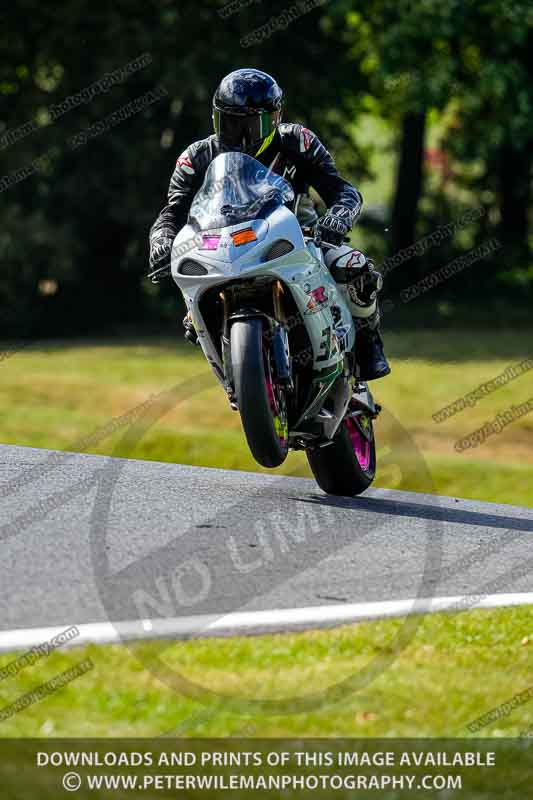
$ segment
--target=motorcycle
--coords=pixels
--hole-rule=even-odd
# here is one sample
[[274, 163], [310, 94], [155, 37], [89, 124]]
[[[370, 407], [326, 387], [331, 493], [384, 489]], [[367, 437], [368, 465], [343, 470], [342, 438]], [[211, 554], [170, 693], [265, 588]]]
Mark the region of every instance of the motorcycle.
[[250, 451], [260, 465], [271, 468], [282, 465], [290, 450], [304, 450], [318, 485], [328, 494], [353, 496], [363, 492], [373, 481], [377, 469], [373, 422], [380, 410], [365, 382], [358, 379], [352, 351], [356, 333], [348, 305], [326, 266], [328, 245], [303, 231], [294, 212], [287, 206], [295, 201], [291, 184], [247, 154], [233, 152], [220, 155], [212, 161], [190, 209], [188, 223], [174, 239], [171, 258], [171, 276], [183, 295], [203, 353], [227, 395], [231, 408], [239, 412]]

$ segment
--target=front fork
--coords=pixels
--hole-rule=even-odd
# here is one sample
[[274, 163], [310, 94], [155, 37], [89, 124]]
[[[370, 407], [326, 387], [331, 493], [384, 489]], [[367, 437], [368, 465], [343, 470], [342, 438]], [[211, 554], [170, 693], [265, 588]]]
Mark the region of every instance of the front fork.
[[283, 286], [279, 281], [274, 281], [272, 289], [272, 296], [275, 319], [257, 308], [243, 307], [232, 313], [225, 291], [220, 293], [223, 301], [223, 319], [222, 352], [227, 394], [232, 409], [237, 410], [235, 399], [230, 342], [230, 329], [233, 322], [237, 320], [260, 317], [264, 320], [265, 334], [270, 343], [272, 355], [273, 376], [277, 383], [291, 393], [294, 389], [292, 374], [292, 364], [290, 355], [288, 330], [285, 323], [285, 315], [282, 302]]

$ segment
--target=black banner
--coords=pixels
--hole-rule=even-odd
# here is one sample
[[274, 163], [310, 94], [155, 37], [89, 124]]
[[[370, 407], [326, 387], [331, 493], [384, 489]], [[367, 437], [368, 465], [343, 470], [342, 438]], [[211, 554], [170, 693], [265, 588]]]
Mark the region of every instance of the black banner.
[[115, 740], [52, 739], [0, 740], [0, 796], [6, 800], [56, 800], [63, 797], [90, 798], [235, 798], [384, 798], [395, 800], [403, 798], [468, 799], [485, 800], [502, 796], [509, 800], [524, 800], [531, 795], [533, 773], [530, 740], [526, 739], [410, 739], [310, 739], [306, 740], [256, 739], [182, 739], [161, 738]]

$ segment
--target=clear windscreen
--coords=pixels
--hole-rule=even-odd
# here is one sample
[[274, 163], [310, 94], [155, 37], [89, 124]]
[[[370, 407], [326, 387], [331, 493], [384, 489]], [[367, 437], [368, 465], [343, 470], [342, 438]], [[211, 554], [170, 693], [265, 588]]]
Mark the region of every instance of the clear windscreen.
[[271, 172], [258, 161], [245, 153], [232, 152], [219, 155], [209, 166], [204, 181], [193, 202], [189, 214], [189, 222], [202, 230], [216, 229], [255, 219], [266, 205], [278, 206], [294, 201], [294, 193], [292, 187], [283, 177]]

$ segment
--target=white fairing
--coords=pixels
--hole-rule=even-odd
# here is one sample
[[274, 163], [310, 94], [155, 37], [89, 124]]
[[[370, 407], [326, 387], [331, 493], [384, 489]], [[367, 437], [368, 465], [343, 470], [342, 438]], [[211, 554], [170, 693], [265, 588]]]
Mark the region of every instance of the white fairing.
[[[222, 381], [223, 369], [218, 352], [210, 337], [199, 307], [199, 300], [206, 289], [219, 285], [222, 290], [225, 283], [245, 274], [247, 278], [255, 276], [276, 276], [292, 294], [306, 326], [313, 350], [314, 368], [320, 370], [336, 367], [343, 358], [343, 351], [351, 349], [354, 341], [353, 321], [348, 306], [324, 263], [321, 251], [309, 240], [305, 240], [295, 215], [284, 205], [278, 205], [263, 219], [255, 219], [196, 234], [190, 224], [184, 227], [174, 241], [171, 262], [172, 277], [182, 293], [198, 334], [200, 344], [206, 357], [213, 367], [218, 378]], [[264, 260], [271, 246], [280, 239], [290, 241], [294, 248], [290, 253], [269, 261]], [[230, 234], [249, 228], [253, 229], [257, 240], [237, 247]], [[206, 275], [192, 276], [180, 274], [180, 268], [189, 259], [201, 265], [208, 271]], [[215, 250], [201, 249], [205, 238], [211, 234], [221, 237]], [[332, 305], [338, 307], [336, 324], [331, 311]]]

